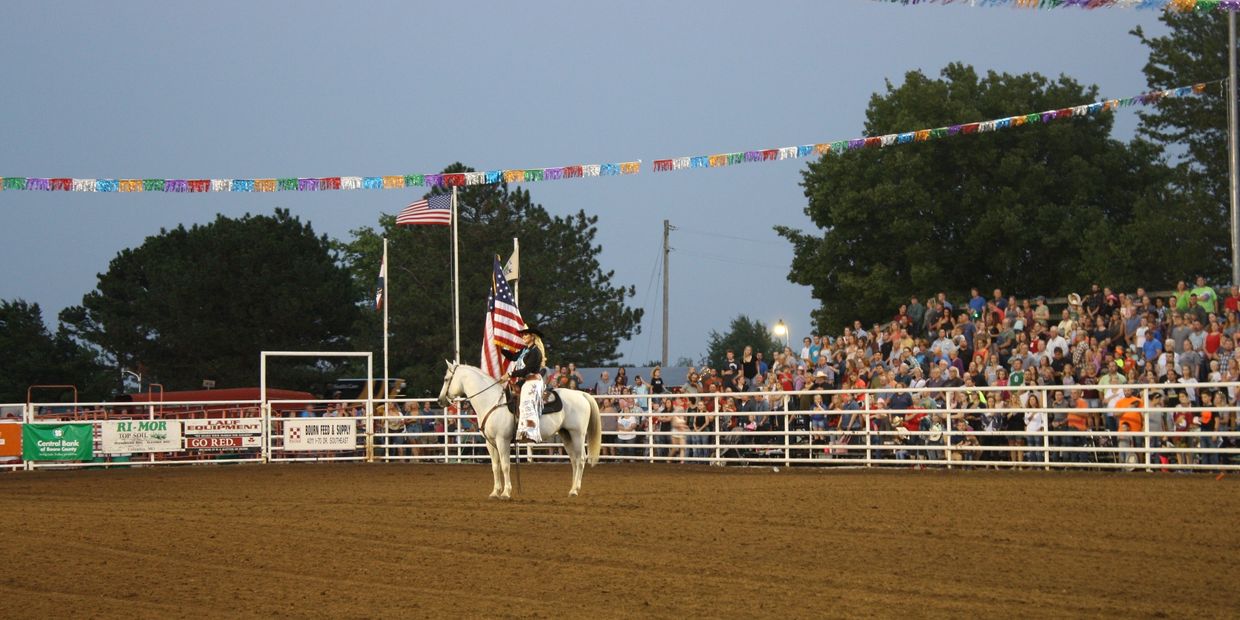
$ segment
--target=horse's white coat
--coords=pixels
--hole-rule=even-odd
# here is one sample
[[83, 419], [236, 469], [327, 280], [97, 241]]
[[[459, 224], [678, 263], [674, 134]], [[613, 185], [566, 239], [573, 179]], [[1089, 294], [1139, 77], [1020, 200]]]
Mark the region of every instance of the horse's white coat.
[[[516, 420], [507, 410], [505, 396], [501, 385], [479, 368], [467, 365], [447, 362], [448, 367], [438, 401], [445, 406], [452, 400], [461, 397], [468, 397], [481, 425], [485, 423], [481, 428], [492, 464], [494, 484], [490, 497], [505, 499], [511, 498], [510, 449], [516, 430]], [[576, 390], [558, 389], [564, 405], [562, 411], [542, 416], [540, 429], [543, 439], [559, 434], [568, 454], [572, 468], [572, 485], [569, 496], [578, 495], [586, 461], [592, 466], [597, 464], [601, 448], [602, 432], [599, 408], [592, 395]]]

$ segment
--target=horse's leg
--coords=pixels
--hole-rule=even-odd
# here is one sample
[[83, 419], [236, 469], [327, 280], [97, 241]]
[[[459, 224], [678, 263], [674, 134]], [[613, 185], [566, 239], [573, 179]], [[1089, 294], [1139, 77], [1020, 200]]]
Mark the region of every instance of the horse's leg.
[[496, 447], [496, 452], [495, 457], [498, 461], [499, 466], [502, 476], [503, 486], [498, 498], [508, 500], [511, 496], [511, 481], [510, 472], [511, 468], [510, 457], [510, 450], [511, 444], [502, 437], [498, 435], [494, 440]]
[[487, 449], [491, 462], [493, 477], [493, 489], [489, 497], [494, 498], [499, 497], [502, 489], [501, 470], [497, 447], [493, 438], [487, 438]]
[[579, 492], [581, 488], [583, 475], [588, 461], [587, 450], [587, 432], [583, 430], [575, 432], [574, 439], [575, 445], [578, 450], [579, 457], [576, 475], [576, 485]]
[[579, 489], [579, 479], [578, 475], [579, 467], [582, 463], [581, 455], [576, 438], [576, 433], [567, 429], [561, 429], [559, 433], [570, 461], [572, 485], [569, 492], [569, 496], [574, 496], [578, 495]]

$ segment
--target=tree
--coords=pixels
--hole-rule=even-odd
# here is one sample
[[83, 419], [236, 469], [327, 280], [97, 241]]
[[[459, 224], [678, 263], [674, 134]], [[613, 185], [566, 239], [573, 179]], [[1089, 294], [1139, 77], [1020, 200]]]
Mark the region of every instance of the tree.
[[[612, 285], [614, 272], [602, 270], [597, 257], [602, 248], [595, 243], [597, 218], [581, 211], [569, 216], [552, 216], [541, 206], [532, 202], [528, 191], [501, 184], [459, 188], [459, 211], [461, 355], [464, 363], [479, 364], [485, 307], [496, 254], [504, 260], [512, 253], [512, 238], [520, 239], [519, 306], [526, 321], [547, 333], [548, 364], [575, 362], [581, 366], [605, 365], [617, 359], [619, 342], [640, 332], [641, 309], [630, 308], [626, 302], [635, 295], [635, 288]], [[367, 227], [353, 231], [353, 238], [343, 248], [355, 281], [361, 289], [373, 291], [382, 251], [382, 235], [389, 238], [390, 346], [393, 375], [410, 379], [409, 394], [438, 393], [444, 360], [453, 356], [450, 232], [448, 227], [428, 226], [396, 227], [394, 216], [381, 216], [378, 229]], [[358, 323], [353, 342], [358, 349], [381, 350], [382, 325], [380, 313], [369, 313]], [[470, 172], [459, 162], [445, 169], [445, 173]]]
[[740, 360], [745, 346], [751, 346], [754, 352], [763, 352], [769, 362], [772, 358], [772, 353], [777, 350], [782, 350], [782, 345], [773, 338], [768, 327], [758, 320], [752, 320], [742, 313], [731, 321], [728, 331], [722, 334], [714, 330], [710, 331], [707, 352], [702, 361], [715, 369], [720, 368], [726, 358], [726, 351], [732, 349]]
[[[137, 248], [121, 251], [111, 262], [106, 273], [99, 275], [97, 289], [85, 295], [82, 304], [62, 311], [61, 318], [74, 337], [95, 347], [112, 363], [129, 368], [145, 366], [144, 379], [164, 384], [167, 390], [199, 388], [203, 379], [214, 379], [221, 387], [257, 384], [260, 350], [328, 350], [344, 348], [359, 310], [357, 291], [327, 236], [316, 236], [310, 225], [278, 208], [273, 215], [246, 216], [236, 219], [219, 216], [209, 224], [160, 231]], [[295, 367], [278, 366], [271, 375], [284, 387], [305, 387], [324, 378], [325, 368], [317, 363]]]
[[[1165, 98], [1150, 111], [1141, 113], [1140, 133], [1171, 152], [1175, 171], [1172, 184], [1192, 215], [1177, 222], [1178, 226], [1190, 226], [1197, 238], [1191, 251], [1205, 260], [1196, 269], [1206, 277], [1230, 276], [1229, 221], [1229, 173], [1227, 147], [1227, 107], [1225, 84], [1210, 84], [1207, 96]], [[1159, 90], [1199, 83], [1214, 82], [1228, 75], [1227, 20], [1223, 13], [1199, 13], [1167, 11], [1160, 18], [1171, 30], [1166, 36], [1148, 38], [1139, 26], [1132, 32], [1151, 50], [1144, 70], [1149, 88]]]
[[[813, 315], [818, 329], [836, 331], [858, 317], [867, 322], [890, 318], [910, 294], [945, 292], [959, 301], [971, 287], [999, 287], [1019, 296], [1068, 294], [1098, 280], [1117, 287], [1160, 284], [1182, 272], [1183, 265], [1170, 264], [1160, 252], [1180, 241], [1182, 228], [1172, 224], [1186, 212], [1168, 189], [1169, 171], [1159, 162], [1157, 149], [1144, 142], [1125, 144], [1109, 138], [1113, 117], [1106, 113], [1000, 131], [826, 156], [803, 172], [802, 186], [809, 201], [805, 211], [821, 232], [812, 234], [780, 226], [776, 230], [795, 245], [790, 281], [811, 286], [814, 297], [823, 303]], [[991, 72], [981, 79], [971, 67], [952, 63], [934, 80], [917, 71], [906, 73], [904, 84], [873, 96], [867, 110], [866, 135], [880, 135], [1071, 106], [1097, 99], [1096, 87], [1086, 88], [1066, 76], [1051, 80], [1037, 74], [1011, 75]]]
[[[33, 385], [75, 385], [78, 389], [78, 397], [84, 400], [101, 400], [110, 396], [115, 382], [111, 380], [109, 371], [99, 364], [91, 352], [75, 343], [62, 328], [55, 336], [49, 332], [38, 304], [30, 304], [20, 299], [0, 302], [0, 349], [6, 353], [0, 357], [0, 402], [25, 402], [28, 388]], [[58, 400], [67, 395], [41, 391], [34, 398], [39, 401]]]

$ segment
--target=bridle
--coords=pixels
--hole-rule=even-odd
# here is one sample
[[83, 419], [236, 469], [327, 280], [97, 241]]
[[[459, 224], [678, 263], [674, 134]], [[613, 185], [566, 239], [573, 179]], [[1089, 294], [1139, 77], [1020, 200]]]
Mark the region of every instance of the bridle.
[[[479, 422], [478, 429], [485, 437], [485, 425], [491, 414], [500, 407], [506, 404], [506, 396], [501, 389], [501, 394], [498, 401], [489, 409], [486, 412]], [[464, 398], [472, 402], [472, 398], [485, 392], [493, 387], [502, 383], [503, 379], [498, 379], [472, 395], [465, 396]], [[453, 366], [447, 380], [447, 385], [450, 387], [455, 376], [456, 371], [460, 368], [460, 364]]]

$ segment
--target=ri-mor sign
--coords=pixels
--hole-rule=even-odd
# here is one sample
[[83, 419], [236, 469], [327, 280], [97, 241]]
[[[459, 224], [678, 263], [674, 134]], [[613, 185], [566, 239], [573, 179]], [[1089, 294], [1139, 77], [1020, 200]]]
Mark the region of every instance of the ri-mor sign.
[[126, 420], [124, 421], [106, 421], [101, 423], [103, 453], [169, 452], [182, 450], [182, 425], [181, 421], [155, 420]]

